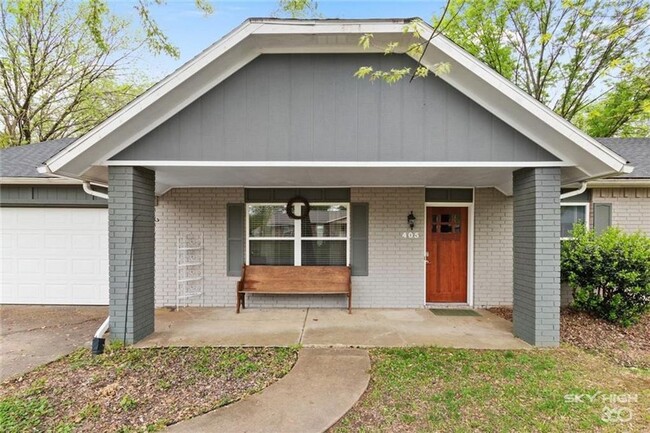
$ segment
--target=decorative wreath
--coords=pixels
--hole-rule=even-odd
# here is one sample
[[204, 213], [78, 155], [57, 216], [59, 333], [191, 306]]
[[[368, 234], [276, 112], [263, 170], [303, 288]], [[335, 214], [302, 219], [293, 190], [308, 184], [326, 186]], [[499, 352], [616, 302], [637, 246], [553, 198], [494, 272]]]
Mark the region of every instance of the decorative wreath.
[[[304, 219], [308, 217], [310, 210], [310, 205], [307, 199], [303, 197], [299, 196], [295, 196], [289, 200], [286, 206], [286, 211], [288, 216], [293, 219]], [[294, 213], [294, 204], [301, 203], [303, 207], [300, 217]]]

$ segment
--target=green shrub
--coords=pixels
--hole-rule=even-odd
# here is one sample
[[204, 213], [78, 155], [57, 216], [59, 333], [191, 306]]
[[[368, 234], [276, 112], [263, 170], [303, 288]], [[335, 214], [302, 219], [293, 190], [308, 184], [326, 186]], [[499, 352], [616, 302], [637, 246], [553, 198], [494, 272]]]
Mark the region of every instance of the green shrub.
[[638, 322], [642, 315], [650, 310], [650, 238], [640, 233], [628, 234], [616, 228], [609, 228], [599, 236], [582, 225], [576, 225], [572, 233], [573, 239], [563, 241], [561, 259], [562, 278], [572, 287], [574, 297], [573, 306], [578, 309], [589, 312], [611, 322], [624, 326], [629, 326]]

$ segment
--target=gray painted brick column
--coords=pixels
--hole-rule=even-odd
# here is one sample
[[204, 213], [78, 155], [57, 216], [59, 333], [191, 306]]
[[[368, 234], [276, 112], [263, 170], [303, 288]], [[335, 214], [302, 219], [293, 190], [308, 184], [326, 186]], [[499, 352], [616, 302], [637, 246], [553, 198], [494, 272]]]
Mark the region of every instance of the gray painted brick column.
[[109, 211], [109, 278], [110, 294], [109, 306], [111, 339], [116, 342], [125, 340], [128, 345], [137, 342], [154, 331], [154, 216], [155, 190], [155, 172], [141, 167], [109, 167], [108, 207]]
[[556, 167], [530, 168], [517, 170], [513, 175], [514, 203], [513, 249], [513, 331], [516, 336], [536, 346], [557, 346], [559, 342], [560, 318], [560, 169]]

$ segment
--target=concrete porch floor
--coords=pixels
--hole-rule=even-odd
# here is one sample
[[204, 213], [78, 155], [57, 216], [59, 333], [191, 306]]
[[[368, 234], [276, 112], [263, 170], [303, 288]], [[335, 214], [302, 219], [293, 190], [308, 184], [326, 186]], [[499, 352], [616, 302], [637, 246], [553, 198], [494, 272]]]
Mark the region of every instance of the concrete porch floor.
[[234, 308], [207, 308], [189, 307], [174, 311], [163, 309], [156, 310], [156, 332], [138, 343], [135, 347], [178, 346], [286, 346], [298, 344], [308, 347], [398, 347], [429, 345], [458, 348], [485, 349], [516, 349], [531, 348], [528, 344], [513, 336], [511, 323], [485, 310], [476, 310], [481, 316], [437, 316], [427, 309], [354, 309], [351, 315], [341, 309], [246, 309], [237, 315]]

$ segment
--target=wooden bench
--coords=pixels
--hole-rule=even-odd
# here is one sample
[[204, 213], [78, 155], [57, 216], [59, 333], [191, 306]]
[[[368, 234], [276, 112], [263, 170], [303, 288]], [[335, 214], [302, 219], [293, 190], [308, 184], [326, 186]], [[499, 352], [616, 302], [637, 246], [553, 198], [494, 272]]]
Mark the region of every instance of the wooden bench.
[[242, 272], [242, 276], [237, 285], [237, 314], [241, 308], [245, 308], [245, 294], [304, 295], [346, 295], [348, 299], [348, 312], [351, 313], [351, 271], [349, 266], [274, 266], [244, 265]]

